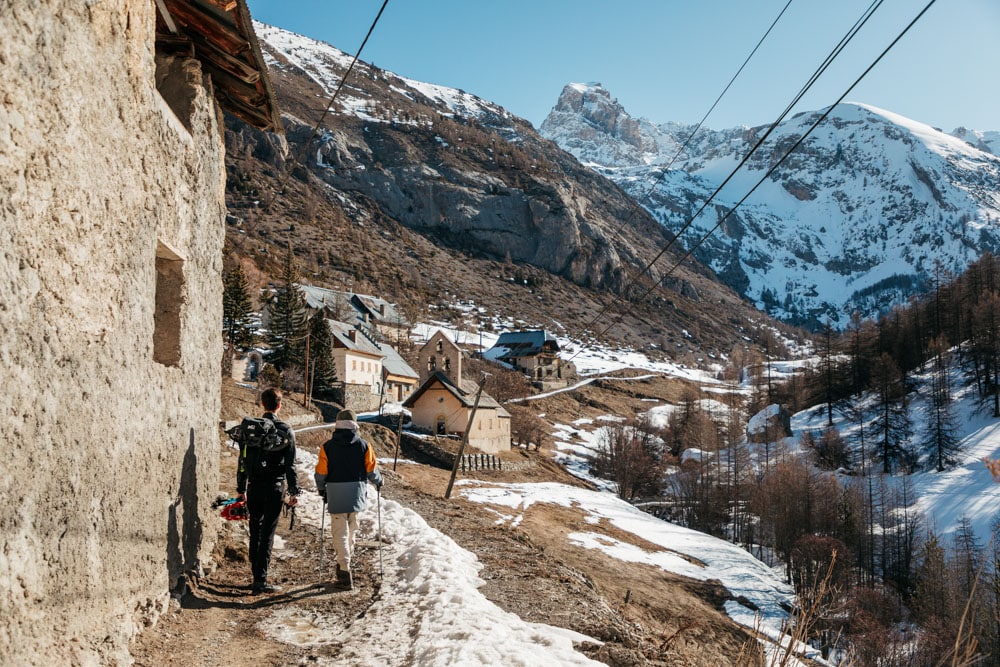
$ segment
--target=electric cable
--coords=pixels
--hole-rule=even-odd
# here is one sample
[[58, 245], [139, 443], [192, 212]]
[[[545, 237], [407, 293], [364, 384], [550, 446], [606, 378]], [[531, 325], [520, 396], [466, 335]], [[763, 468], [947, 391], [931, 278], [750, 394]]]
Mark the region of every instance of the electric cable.
[[684, 152], [700, 129], [753, 57], [791, 4], [793, 0], [789, 0], [784, 6], [749, 54], [718, 96], [665, 166], [659, 168], [659, 173], [647, 191], [635, 199], [635, 204], [621, 224], [615, 231], [615, 236], [619, 235], [624, 227], [629, 221], [640, 206], [640, 202], [649, 197], [680, 155]]
[[[739, 206], [743, 204], [750, 195], [773, 174], [776, 169], [780, 166], [829, 115], [864, 78], [923, 16], [937, 0], [930, 0], [927, 4], [880, 54], [837, 99], [833, 104], [829, 106], [784, 154], [733, 207], [728, 210], [725, 215], [682, 256], [662, 277], [656, 281], [640, 296], [639, 301], [644, 299], [659, 286], [663, 279], [670, 276], [704, 241], [708, 239]], [[602, 336], [614, 326], [620, 322], [624, 313], [599, 333], [598, 337]]]
[[389, 0], [383, 0], [382, 4], [362, 42], [346, 71], [342, 77], [328, 104], [318, 120], [314, 125], [311, 133], [301, 147], [290, 167], [286, 169], [275, 194], [264, 208], [266, 212], [276, 196], [282, 192], [293, 170], [297, 166], [312, 140], [316, 137], [320, 126], [327, 116], [352, 71], [383, 13]]
[[[625, 293], [662, 258], [683, 234], [756, 152], [808, 91], [881, 6], [885, 0], [874, 0], [854, 24], [825, 58], [781, 113], [728, 175], [697, 210], [673, 236], [661, 250], [639, 271], [627, 281], [621, 291]], [[585, 333], [616, 304], [622, 302], [622, 297], [616, 297], [596, 314], [583, 328], [581, 335]], [[670, 275], [669, 272], [654, 282], [654, 286]], [[628, 310], [612, 323], [617, 324]], [[601, 331], [601, 336], [609, 330], [610, 326]], [[671, 272], [679, 266], [675, 265]], [[648, 290], [642, 298], [648, 295]]]
[[[383, 0], [381, 7], [372, 22], [362, 42], [338, 84], [326, 107], [318, 120], [314, 125], [310, 134], [295, 156], [290, 166], [285, 169], [276, 189], [268, 198], [266, 202], [259, 208], [264, 212], [269, 212], [270, 208], [279, 195], [283, 193], [288, 180], [294, 170], [299, 164], [309, 145], [316, 136], [320, 126], [327, 116], [359, 59], [367, 43], [386, 8], [389, 0]], [[249, 230], [244, 237], [244, 241], [256, 229], [256, 223], [246, 225]], [[242, 243], [233, 242], [236, 246], [242, 249]]]

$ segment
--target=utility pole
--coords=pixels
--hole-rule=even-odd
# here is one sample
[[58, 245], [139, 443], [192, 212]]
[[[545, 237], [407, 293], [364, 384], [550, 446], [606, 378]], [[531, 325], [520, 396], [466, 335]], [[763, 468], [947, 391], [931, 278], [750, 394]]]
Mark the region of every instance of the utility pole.
[[396, 471], [400, 451], [401, 441], [401, 432], [404, 418], [404, 414], [402, 408], [398, 414], [398, 421], [396, 435], [396, 442], [393, 466], [393, 470]]
[[456, 456], [447, 489], [444, 497], [449, 500], [456, 477], [458, 468], [473, 425], [474, 420], [486, 380], [485, 374], [478, 384], [478, 389], [472, 410]]

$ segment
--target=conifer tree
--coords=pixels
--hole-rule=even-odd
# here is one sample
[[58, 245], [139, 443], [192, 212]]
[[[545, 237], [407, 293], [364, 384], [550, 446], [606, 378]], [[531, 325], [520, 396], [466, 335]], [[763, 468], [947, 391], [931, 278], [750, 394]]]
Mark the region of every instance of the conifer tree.
[[915, 619], [922, 624], [933, 622], [951, 624], [955, 618], [957, 607], [954, 587], [951, 585], [954, 579], [946, 563], [945, 551], [935, 534], [929, 533], [925, 539], [918, 555], [918, 564], [915, 575], [915, 588], [911, 601], [911, 608]]
[[298, 278], [294, 255], [290, 244], [283, 265], [278, 288], [270, 300], [267, 339], [273, 350], [270, 362], [280, 369], [293, 365], [302, 365], [304, 358], [304, 343], [308, 326], [305, 300], [296, 283]]
[[973, 317], [973, 346], [975, 353], [977, 367], [982, 369], [978, 374], [981, 378], [981, 395], [989, 399], [993, 417], [1000, 417], [1000, 293], [991, 292], [982, 297], [975, 307]]
[[958, 442], [956, 421], [951, 393], [950, 368], [950, 357], [943, 339], [937, 338], [931, 342], [931, 350], [934, 354], [930, 388], [930, 416], [925, 444], [927, 445], [935, 462], [937, 471], [943, 471], [950, 456], [956, 452]]
[[239, 264], [223, 276], [224, 289], [223, 296], [223, 328], [227, 343], [230, 349], [245, 348], [253, 344], [255, 336], [249, 318], [252, 308], [247, 278]]
[[334, 348], [333, 339], [327, 321], [322, 312], [318, 312], [311, 318], [310, 333], [309, 360], [309, 380], [312, 391], [322, 392], [331, 388], [336, 384], [338, 379], [333, 352]]
[[877, 360], [872, 375], [872, 388], [876, 398], [877, 415], [874, 421], [875, 436], [879, 453], [883, 466], [883, 472], [887, 474], [892, 472], [894, 464], [905, 456], [904, 442], [909, 429], [909, 421], [905, 401], [905, 385], [904, 378], [892, 356], [884, 352]]

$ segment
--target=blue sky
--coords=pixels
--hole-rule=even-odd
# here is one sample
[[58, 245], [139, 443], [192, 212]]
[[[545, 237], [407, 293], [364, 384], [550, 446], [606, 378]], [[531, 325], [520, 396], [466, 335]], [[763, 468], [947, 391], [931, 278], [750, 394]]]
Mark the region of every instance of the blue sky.
[[[538, 126], [552, 107], [565, 83], [600, 81], [632, 115], [656, 121], [698, 122], [788, 0], [631, 0], [615, 3], [592, 0], [391, 0], [362, 55], [363, 60], [413, 79], [459, 88], [499, 104]], [[1000, 0], [939, 0], [847, 99], [881, 107], [948, 131], [960, 126], [980, 130], [1000, 130]], [[764, 124], [774, 119], [865, 9], [871, 0], [795, 0], [706, 124], [713, 128]], [[354, 55], [382, 3], [376, 0], [248, 0], [255, 19], [324, 41]], [[814, 110], [833, 102], [924, 6], [927, 0], [888, 0], [796, 110]]]

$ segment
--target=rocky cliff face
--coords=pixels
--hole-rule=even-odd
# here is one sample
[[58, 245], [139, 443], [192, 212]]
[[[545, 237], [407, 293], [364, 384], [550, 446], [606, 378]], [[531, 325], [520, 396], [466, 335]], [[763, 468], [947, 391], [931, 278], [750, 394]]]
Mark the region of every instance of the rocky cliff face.
[[[301, 165], [336, 190], [357, 193], [378, 204], [382, 213], [410, 228], [436, 237], [440, 242], [495, 258], [530, 264], [582, 284], [620, 290], [626, 266], [636, 266], [650, 251], [649, 233], [662, 239], [662, 233], [643, 210], [634, 215], [632, 227], [643, 231], [623, 240], [610, 238], [615, 221], [627, 218], [632, 202], [617, 187], [583, 168], [572, 158], [538, 136], [530, 125], [499, 107], [465, 93], [409, 80], [360, 62], [356, 84], [337, 109], [336, 120], [325, 127], [318, 146]], [[306, 76], [321, 87], [323, 96], [332, 94], [338, 76], [344, 71], [345, 56], [335, 48], [273, 28], [260, 26], [260, 35], [283, 91], [301, 86]], [[311, 128], [291, 117], [286, 119], [291, 142], [302, 140]], [[295, 115], [295, 101], [284, 106]]]
[[[859, 104], [839, 105], [830, 116], [733, 214], [720, 221], [809, 128], [819, 113], [801, 114], [784, 122], [681, 236], [686, 248], [701, 243], [695, 254], [731, 286], [771, 314], [792, 322], [815, 325], [823, 321], [846, 322], [854, 309], [871, 316], [902, 301], [923, 286], [937, 264], [956, 272], [983, 252], [1000, 250], [1000, 159], [989, 151], [996, 134], [956, 130], [954, 137], [887, 111]], [[768, 128], [762, 127], [699, 132], [668, 171], [663, 168], [694, 128], [637, 121], [641, 137], [624, 140], [596, 124], [585, 105], [576, 104], [579, 97], [609, 98], [606, 92], [568, 88], [542, 128], [545, 134], [630, 192], [669, 230], [679, 233]], [[667, 146], [667, 151], [647, 152], [638, 160], [635, 146]], [[623, 109], [616, 107], [615, 125], [632, 126]]]
[[[543, 325], [568, 327], [599, 311], [608, 293], [619, 294], [666, 242], [669, 232], [617, 186], [541, 136], [527, 122], [490, 103], [464, 92], [408, 79], [359, 62], [336, 104], [313, 138], [313, 124], [351, 59], [332, 46], [258, 23], [257, 28], [283, 112], [291, 156], [308, 146], [274, 212], [259, 209], [261, 191], [239, 191], [241, 180], [261, 182], [266, 189], [289, 165], [268, 138], [232, 122], [226, 139], [229, 146], [232, 223], [261, 241], [255, 248], [232, 236], [242, 249], [265, 253], [278, 236], [293, 242], [317, 282], [364, 281], [372, 290], [392, 295], [402, 288], [428, 302], [449, 294], [492, 304]], [[657, 290], [632, 321], [648, 335], [673, 341], [687, 325], [720, 333], [752, 312], [708, 270], [693, 262], [676, 269], [665, 289]], [[659, 279], [679, 258], [671, 251], [641, 283]], [[614, 129], [620, 137], [638, 137], [636, 128], [626, 123]], [[260, 217], [271, 221], [266, 238], [252, 221]], [[526, 286], [530, 291], [520, 295], [510, 285]], [[274, 218], [280, 214], [286, 221], [283, 229]], [[615, 125], [612, 115], [605, 116], [607, 127]], [[341, 252], [347, 243], [358, 250]]]

